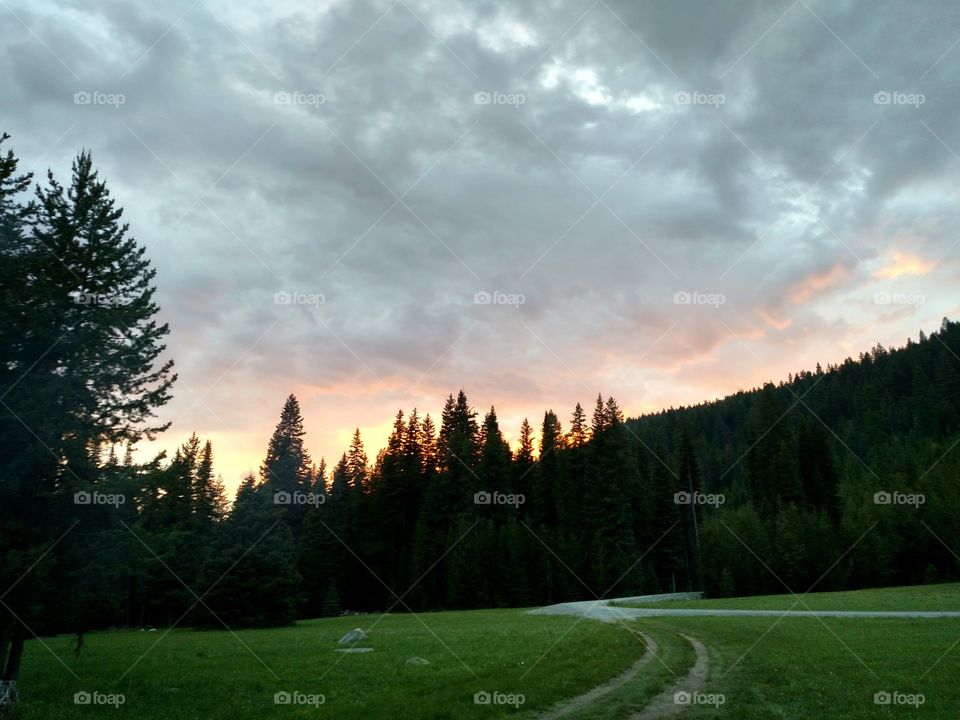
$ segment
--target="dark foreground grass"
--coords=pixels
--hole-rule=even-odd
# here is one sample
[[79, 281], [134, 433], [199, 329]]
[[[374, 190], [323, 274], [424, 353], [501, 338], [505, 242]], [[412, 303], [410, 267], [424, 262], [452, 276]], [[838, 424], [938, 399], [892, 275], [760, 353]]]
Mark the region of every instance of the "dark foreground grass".
[[[12, 717], [22, 720], [41, 718], [135, 717], [150, 720], [190, 718], [329, 718], [374, 720], [530, 717], [559, 699], [579, 694], [623, 671], [644, 653], [642, 641], [622, 628], [568, 617], [530, 616], [517, 609], [411, 615], [365, 616], [308, 621], [289, 628], [229, 632], [176, 630], [169, 633], [124, 631], [88, 634], [81, 657], [74, 659], [69, 636], [62, 636], [29, 642], [21, 675], [22, 702]], [[345, 655], [334, 652], [339, 637], [352, 627], [371, 628], [369, 639], [359, 644], [375, 648], [373, 653]], [[474, 693], [481, 692], [524, 695], [521, 705], [475, 705]], [[76, 692], [102, 693], [89, 705], [77, 705], [73, 699]], [[122, 706], [94, 704], [118, 693], [125, 697]], [[291, 693], [291, 704], [275, 704], [275, 694]], [[428, 660], [430, 665], [406, 664], [414, 656]]]

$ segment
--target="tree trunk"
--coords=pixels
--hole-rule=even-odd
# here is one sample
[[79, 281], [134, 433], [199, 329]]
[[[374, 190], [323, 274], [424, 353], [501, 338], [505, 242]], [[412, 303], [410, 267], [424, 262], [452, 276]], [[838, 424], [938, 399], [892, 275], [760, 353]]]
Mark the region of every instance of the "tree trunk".
[[11, 629], [11, 621], [5, 617], [0, 625], [0, 673], [1, 675], [5, 665], [10, 641]]
[[[18, 702], [17, 678], [24, 647], [24, 635], [21, 628], [15, 626], [11, 631], [9, 624], [5, 624], [2, 632], [4, 636], [3, 651], [6, 661], [0, 676], [0, 711], [8, 708]], [[9, 645], [9, 653], [6, 651]]]
[[19, 672], [24, 646], [25, 637], [22, 629], [18, 628], [14, 630], [11, 638], [9, 655], [1, 679], [4, 681], [15, 682]]

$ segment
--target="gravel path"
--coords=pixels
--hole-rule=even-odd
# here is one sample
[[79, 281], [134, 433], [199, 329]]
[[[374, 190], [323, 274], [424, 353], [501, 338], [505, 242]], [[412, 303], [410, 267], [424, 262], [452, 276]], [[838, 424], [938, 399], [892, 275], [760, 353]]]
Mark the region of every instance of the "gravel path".
[[630, 619], [660, 617], [724, 617], [728, 616], [751, 617], [839, 617], [862, 618], [960, 618], [960, 611], [851, 611], [829, 610], [787, 610], [716, 609], [637, 608], [619, 606], [618, 603], [633, 602], [637, 603], [660, 602], [668, 600], [690, 599], [690, 594], [643, 596], [594, 601], [580, 601], [547, 606], [530, 612], [534, 614], [571, 615], [608, 622]]

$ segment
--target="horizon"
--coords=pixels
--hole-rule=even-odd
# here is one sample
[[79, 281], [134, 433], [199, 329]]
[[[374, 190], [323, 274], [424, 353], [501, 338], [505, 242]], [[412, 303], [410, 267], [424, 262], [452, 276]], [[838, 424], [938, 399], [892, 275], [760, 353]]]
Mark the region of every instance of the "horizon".
[[[396, 410], [402, 410], [405, 418], [415, 408], [422, 418], [427, 413], [438, 423], [443, 399], [432, 409], [405, 407], [397, 408], [389, 419], [378, 425], [357, 428], [343, 427], [336, 429], [337, 439], [342, 449], [338, 452], [317, 455], [311, 449], [310, 415], [304, 399], [293, 392], [304, 412], [305, 446], [315, 464], [319, 466], [321, 458], [326, 461], [327, 477], [340, 457], [347, 452], [354, 430], [359, 429], [369, 461], [373, 463], [380, 450], [384, 449], [393, 425]], [[868, 352], [879, 344], [888, 349], [899, 349], [906, 346], [908, 341], [916, 341], [921, 332], [927, 336], [939, 329], [942, 318], [933, 328], [921, 327], [915, 335], [909, 335], [898, 343], [875, 342], [854, 353], [826, 361], [816, 361], [812, 365], [791, 370], [779, 378], [768, 378], [694, 402], [660, 407], [635, 413], [621, 403], [621, 408], [628, 420], [638, 420], [644, 417], [722, 401], [741, 392], [754, 392], [769, 383], [776, 385], [787, 381], [787, 377], [801, 371], [813, 372], [818, 364], [827, 372], [849, 359], [856, 359], [859, 354]], [[263, 430], [263, 440], [260, 448], [251, 447], [248, 454], [249, 458], [256, 458], [256, 462], [242, 471], [238, 469], [243, 463], [231, 462], [224, 463], [215, 436], [196, 433], [202, 440], [210, 439], [214, 445], [214, 471], [221, 476], [231, 501], [246, 475], [251, 474], [260, 482], [260, 468], [269, 438], [273, 431], [283, 402], [279, 401], [268, 428]], [[507, 415], [496, 409], [503, 435], [512, 450], [516, 450], [520, 426], [524, 418], [529, 420], [533, 429], [535, 449], [539, 453], [539, 421], [544, 412], [551, 410], [557, 413], [564, 431], [569, 428], [569, 417], [578, 401], [587, 412], [592, 406], [593, 399], [575, 401], [570, 408], [563, 410], [548, 406], [529, 414]], [[187, 432], [183, 437], [174, 437], [172, 428], [165, 433], [166, 438], [154, 442], [142, 441], [133, 456], [146, 458], [160, 451], [166, 452], [167, 461], [191, 433]], [[480, 419], [491, 406], [497, 409], [497, 403], [473, 403], [468, 387], [456, 389], [463, 390]], [[233, 482], [223, 471], [224, 464], [237, 469]], [[447, 393], [455, 395], [455, 390]]]

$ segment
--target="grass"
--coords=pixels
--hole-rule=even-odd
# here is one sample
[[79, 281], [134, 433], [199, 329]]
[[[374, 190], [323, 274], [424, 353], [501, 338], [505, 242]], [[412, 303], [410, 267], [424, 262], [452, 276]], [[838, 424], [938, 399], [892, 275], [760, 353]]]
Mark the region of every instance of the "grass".
[[[562, 698], [577, 695], [623, 671], [644, 653], [642, 641], [622, 628], [567, 617], [533, 616], [515, 610], [384, 616], [360, 645], [376, 648], [373, 653], [345, 655], [334, 652], [339, 637], [353, 627], [369, 628], [380, 617], [375, 615], [307, 621], [288, 628], [229, 632], [178, 630], [168, 633], [123, 631], [88, 634], [81, 657], [73, 658], [70, 637], [60, 636], [42, 640], [63, 664], [36, 640], [28, 643], [20, 680], [22, 699], [15, 718], [86, 718], [94, 714], [149, 719], [184, 718], [304, 718], [324, 715], [348, 720], [530, 717]], [[126, 696], [120, 708], [75, 705], [74, 693], [85, 690]], [[473, 698], [480, 691], [523, 694], [525, 702], [518, 707], [474, 704]], [[324, 695], [324, 705], [275, 705], [274, 694], [282, 691]], [[405, 664], [412, 655], [430, 661], [425, 667]]]
[[[960, 687], [956, 680], [959, 649], [950, 647], [960, 639], [960, 621], [953, 619], [837, 619], [789, 618], [785, 619], [728, 617], [670, 619], [657, 625], [693, 635], [709, 646], [712, 661], [711, 676], [704, 693], [722, 693], [726, 699], [720, 711], [726, 716], [746, 720], [786, 718], [854, 720], [901, 717], [956, 719], [960, 700]], [[918, 710], [909, 705], [875, 705], [874, 694], [882, 692], [924, 695], [924, 702]], [[688, 714], [689, 718], [715, 717], [717, 713], [712, 707], [693, 707]]]
[[[409, 615], [365, 616], [307, 621], [290, 628], [228, 632], [176, 630], [169, 633], [122, 631], [90, 634], [80, 658], [73, 658], [69, 636], [30, 641], [21, 674], [22, 704], [11, 716], [20, 720], [43, 718], [134, 717], [149, 720], [180, 718], [313, 718], [326, 716], [354, 720], [443, 720], [449, 718], [526, 718], [604, 683], [631, 665], [645, 651], [636, 634], [621, 627], [563, 616], [527, 615], [518, 609]], [[638, 620], [629, 624], [657, 640], [661, 653], [631, 681], [570, 720], [625, 720], [691, 667], [694, 652], [678, 632], [699, 638], [710, 650], [711, 670], [704, 692], [724, 695], [722, 708], [690, 706], [684, 717], [789, 718], [854, 720], [897, 717], [956, 719], [960, 698], [956, 669], [960, 653], [960, 619], [675, 617]], [[812, 594], [804, 599], [811, 608], [861, 610], [960, 609], [960, 584]], [[795, 600], [790, 596], [763, 597], [669, 603], [673, 607], [787, 609]], [[333, 652], [341, 635], [353, 627], [371, 628], [368, 654], [344, 655]], [[121, 708], [74, 705], [73, 693], [83, 690], [125, 694]], [[274, 694], [281, 691], [324, 694], [322, 706], [274, 704]], [[473, 704], [477, 691], [524, 695], [520, 706]], [[873, 697], [878, 693], [923, 694], [923, 705], [876, 705]], [[412, 655], [427, 659], [429, 666], [407, 665]]]
[[[725, 701], [719, 712], [713, 707], [690, 707], [687, 718], [714, 717], [720, 713], [743, 720], [774, 718], [833, 718], [844, 720], [893, 717], [956, 718], [960, 700], [956, 669], [960, 653], [960, 619], [910, 619], [691, 617], [637, 621], [638, 627], [659, 637], [680, 631], [698, 638], [709, 647], [712, 665], [706, 693], [723, 693]], [[810, 594], [803, 601], [810, 609], [863, 610], [960, 610], [960, 584], [949, 584]], [[659, 607], [690, 608], [787, 610], [796, 603], [793, 595], [779, 595], [728, 599], [656, 603]], [[924, 696], [922, 705], [877, 705], [874, 695], [882, 692]]]
[[693, 664], [695, 657], [692, 646], [677, 634], [674, 628], [654, 622], [645, 622], [641, 628], [643, 632], [654, 638], [658, 645], [660, 660], [653, 659], [634, 680], [622, 688], [582, 711], [569, 716], [564, 720], [627, 720], [668, 684], [683, 676], [687, 669]]
[[960, 611], [960, 583], [914, 586], [835, 592], [812, 593], [802, 597], [802, 605], [792, 594], [699, 600], [668, 601], [655, 603], [623, 603], [630, 607], [654, 607], [680, 609], [719, 609], [800, 610], [877, 610]]

